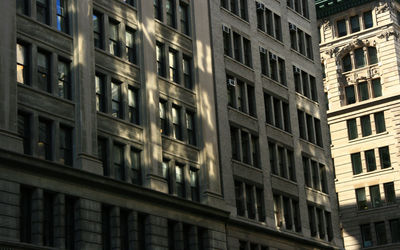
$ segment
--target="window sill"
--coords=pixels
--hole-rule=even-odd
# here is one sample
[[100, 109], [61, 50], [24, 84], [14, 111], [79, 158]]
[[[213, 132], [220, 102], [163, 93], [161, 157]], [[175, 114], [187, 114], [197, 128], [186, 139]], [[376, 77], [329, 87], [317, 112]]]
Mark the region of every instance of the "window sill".
[[123, 123], [130, 126], [135, 127], [138, 129], [143, 130], [144, 128], [142, 126], [129, 122], [122, 118], [118, 118], [113, 116], [109, 113], [101, 112], [102, 111], [97, 111], [97, 115], [105, 117], [121, 123]]
[[[135, 69], [140, 70], [140, 67], [136, 64], [134, 64], [130, 62], [129, 61], [122, 58], [123, 57], [116, 56], [112, 54], [104, 49], [99, 48], [95, 47], [95, 51], [110, 57], [121, 62], [122, 63], [130, 65], [132, 67], [137, 68]], [[97, 65], [97, 62], [96, 63]]]
[[360, 216], [368, 213], [372, 211], [373, 212], [380, 211], [378, 210], [385, 209], [392, 209], [397, 208], [400, 206], [397, 203], [393, 204], [388, 204], [384, 203], [384, 204], [378, 207], [372, 207], [362, 210], [358, 210], [358, 207], [357, 210], [357, 215], [361, 215]]
[[198, 146], [196, 146], [189, 144], [184, 141], [179, 140], [167, 135], [163, 135], [163, 134], [161, 135], [162, 139], [166, 139], [177, 143], [183, 145], [183, 146], [191, 148], [197, 151], [199, 151], [200, 150]]
[[52, 93], [47, 92], [39, 89], [37, 89], [29, 85], [18, 83], [16, 83], [17, 85], [23, 88], [30, 89], [28, 90], [33, 91], [39, 94], [44, 95], [50, 98], [60, 101], [64, 102], [71, 105], [75, 105], [75, 102], [72, 100], [67, 99], [63, 98], [60, 97]]
[[307, 56], [302, 54], [298, 51], [293, 49], [294, 48], [290, 48], [291, 51], [305, 59], [306, 59], [314, 64], [315, 63], [313, 59], [308, 58]]
[[232, 158], [231, 161], [236, 164], [239, 165], [244, 166], [242, 167], [246, 167], [259, 172], [262, 174], [263, 172], [261, 168], [258, 168], [246, 163], [240, 161]]
[[366, 173], [353, 174], [352, 178], [354, 179], [355, 178], [360, 178], [366, 176], [378, 174], [378, 175], [382, 173], [382, 172], [386, 172], [394, 170], [394, 167], [388, 167], [388, 168], [373, 170], [375, 171], [364, 172]]
[[293, 9], [291, 7], [287, 6], [286, 7], [286, 8], [295, 14], [303, 19], [309, 23], [311, 23], [310, 19], [304, 16]]
[[362, 137], [349, 140], [349, 143], [355, 143], [365, 140], [372, 139], [376, 137], [378, 137], [382, 135], [386, 135], [390, 133], [388, 131], [384, 131], [384, 132], [379, 133], [367, 136]]
[[316, 193], [320, 195], [325, 196], [328, 198], [329, 198], [329, 194], [323, 192], [307, 186], [305, 186], [305, 189], [310, 191], [311, 192]]
[[283, 41], [281, 41], [277, 39], [273, 36], [262, 30], [258, 28], [257, 27], [258, 32], [262, 33], [263, 35], [270, 38], [279, 44], [283, 46], [284, 46], [284, 45]]
[[271, 171], [271, 176], [272, 176], [276, 178], [289, 183], [297, 186], [298, 184], [298, 183], [294, 181], [284, 177], [280, 176], [276, 174], [273, 174]]
[[268, 127], [270, 127], [279, 131], [283, 133], [289, 135], [287, 136], [293, 137], [293, 134], [289, 132], [275, 126], [271, 124], [267, 123], [264, 124]]
[[228, 14], [238, 20], [239, 20], [249, 26], [250, 26], [250, 25], [249, 21], [248, 21], [244, 19], [240, 16], [237, 15], [233, 13], [229, 10], [221, 6], [220, 5], [220, 10]]
[[322, 149], [320, 150], [324, 150], [324, 148], [323, 147], [311, 142], [307, 141], [307, 140], [300, 137], [299, 136], [299, 140], [304, 142], [313, 146]]
[[258, 118], [254, 116], [252, 116], [249, 114], [239, 110], [238, 109], [228, 105], [228, 110], [230, 110], [234, 112], [239, 113], [241, 115], [246, 116], [246, 118], [253, 119], [251, 120], [258, 121]]
[[271, 81], [272, 82], [279, 86], [284, 88], [284, 89], [288, 90], [288, 86], [275, 80], [274, 80], [268, 76], [263, 74], [261, 74], [262, 78], [264, 78]]
[[252, 67], [248, 66], [243, 63], [239, 61], [238, 61], [232, 57], [229, 56], [224, 54], [224, 58], [228, 59], [233, 62], [238, 64], [238, 65], [242, 66], [251, 71], [254, 73], [254, 69]]
[[[340, 73], [345, 76], [350, 75], [352, 75], [359, 72], [373, 69], [373, 68], [381, 66], [381, 62], [378, 62], [378, 63], [366, 65], [362, 67], [358, 68], [355, 68], [351, 70], [347, 71], [344, 71]], [[354, 84], [349, 84], [352, 85], [357, 85], [356, 83]], [[369, 77], [369, 79], [371, 79], [374, 77]]]
[[[154, 18], [154, 21], [160, 25], [161, 26], [175, 33], [177, 33], [189, 40], [192, 41], [192, 37], [183, 33], [179, 30], [178, 29], [168, 25], [163, 22], [159, 20]], [[168, 41], [171, 43], [173, 43], [173, 41]], [[164, 38], [163, 36], [162, 38]]]
[[318, 106], [319, 106], [319, 103], [316, 101], [308, 97], [307, 97], [304, 95], [298, 92], [295, 92], [297, 96], [298, 96], [311, 102], [312, 103], [313, 103]]
[[[185, 87], [180, 83], [177, 83], [169, 80], [165, 77], [158, 75], [157, 74], [157, 78], [164, 81], [169, 83], [170, 84], [187, 92], [188, 92], [193, 95], [196, 95], [196, 92], [193, 90], [189, 89]], [[169, 95], [165, 93], [167, 96]]]

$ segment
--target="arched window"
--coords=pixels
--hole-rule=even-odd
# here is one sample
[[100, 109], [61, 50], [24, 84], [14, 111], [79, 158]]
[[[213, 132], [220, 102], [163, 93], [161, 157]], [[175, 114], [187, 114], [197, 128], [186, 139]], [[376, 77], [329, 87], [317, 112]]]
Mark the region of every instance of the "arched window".
[[348, 53], [342, 57], [342, 66], [343, 72], [346, 72], [350, 71], [354, 69], [358, 69], [367, 66], [365, 65], [370, 65], [378, 63], [377, 51], [375, 47], [361, 47], [356, 49], [355, 49], [351, 52]]

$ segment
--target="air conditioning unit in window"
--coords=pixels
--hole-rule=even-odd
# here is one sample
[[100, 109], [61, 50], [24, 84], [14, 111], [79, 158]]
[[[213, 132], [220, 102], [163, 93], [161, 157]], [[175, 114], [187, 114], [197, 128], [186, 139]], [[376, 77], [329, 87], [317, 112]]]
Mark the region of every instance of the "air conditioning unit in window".
[[290, 23], [289, 24], [289, 30], [292, 31], [297, 31], [297, 28], [294, 24]]
[[300, 74], [301, 71], [299, 70], [301, 69], [295, 66], [293, 66], [293, 69], [294, 73], [299, 74]]
[[260, 46], [259, 49], [260, 53], [266, 54], [266, 49]]
[[276, 61], [277, 61], [278, 58], [277, 55], [276, 55], [272, 53], [270, 53], [270, 59]]
[[229, 79], [228, 80], [227, 84], [228, 82], [228, 86], [236, 87], [234, 86], [236, 86], [236, 82], [235, 79], [231, 79], [233, 78]]
[[259, 10], [265, 10], [265, 7], [263, 3], [256, 2], [256, 9]]
[[228, 26], [224, 25], [222, 25], [223, 32], [230, 33], [230, 28]]

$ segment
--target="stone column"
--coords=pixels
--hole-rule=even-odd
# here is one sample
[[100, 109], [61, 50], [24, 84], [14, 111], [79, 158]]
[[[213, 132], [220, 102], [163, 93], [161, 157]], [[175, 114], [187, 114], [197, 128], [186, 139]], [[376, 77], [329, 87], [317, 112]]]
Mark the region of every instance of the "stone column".
[[151, 249], [168, 250], [168, 222], [166, 218], [164, 218], [152, 215], [148, 215], [146, 219], [145, 232], [147, 242], [146, 249]]

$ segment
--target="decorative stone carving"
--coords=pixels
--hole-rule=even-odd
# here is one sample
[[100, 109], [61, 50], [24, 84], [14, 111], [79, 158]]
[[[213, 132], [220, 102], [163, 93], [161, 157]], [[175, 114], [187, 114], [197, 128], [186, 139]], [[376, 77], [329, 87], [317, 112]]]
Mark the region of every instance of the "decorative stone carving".
[[397, 41], [399, 37], [399, 33], [393, 30], [388, 30], [384, 31], [376, 37], [382, 39], [384, 38], [387, 42], [389, 40], [390, 36], [394, 36], [394, 40]]
[[324, 19], [322, 24], [324, 32], [325, 31], [326, 31], [331, 28], [331, 23], [330, 19]]
[[335, 54], [335, 56], [338, 60], [339, 59], [344, 55], [358, 47], [364, 47], [372, 45], [375, 45], [376, 43], [377, 42], [373, 41], [372, 42], [367, 39], [365, 40], [358, 39], [354, 39], [353, 41], [348, 44], [348, 45], [340, 49], [339, 48]]
[[393, 9], [393, 4], [391, 0], [387, 0], [383, 1], [379, 1], [377, 6], [376, 7], [376, 14], [380, 14], [388, 11]]

